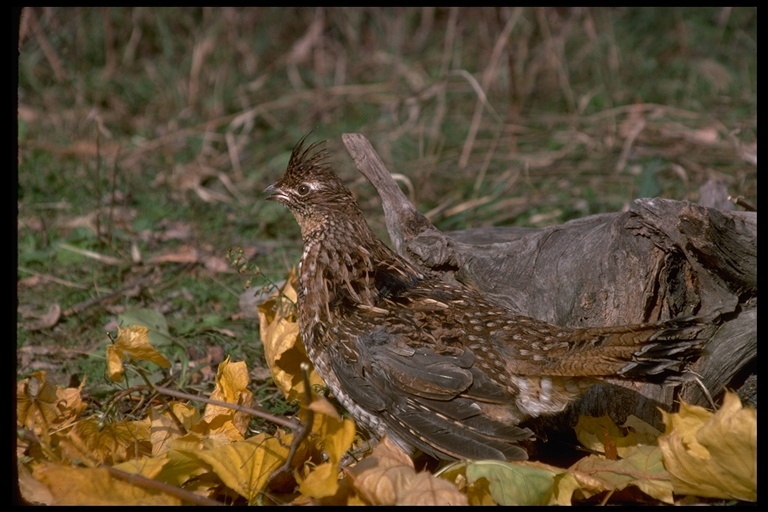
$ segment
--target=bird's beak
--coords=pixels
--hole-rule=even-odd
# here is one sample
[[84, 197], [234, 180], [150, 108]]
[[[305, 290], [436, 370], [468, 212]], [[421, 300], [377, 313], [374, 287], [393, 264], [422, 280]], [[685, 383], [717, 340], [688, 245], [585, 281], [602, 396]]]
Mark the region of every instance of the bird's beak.
[[265, 188], [264, 191], [267, 195], [266, 199], [274, 201], [280, 201], [280, 199], [284, 197], [280, 190], [276, 185], [278, 183], [273, 183]]

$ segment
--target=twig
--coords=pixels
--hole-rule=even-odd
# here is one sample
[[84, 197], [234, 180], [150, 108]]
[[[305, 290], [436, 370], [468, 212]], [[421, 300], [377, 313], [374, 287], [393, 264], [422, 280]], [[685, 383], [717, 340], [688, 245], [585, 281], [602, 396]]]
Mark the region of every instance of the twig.
[[[137, 367], [136, 370], [147, 386], [159, 395], [157, 397], [162, 403], [175, 425], [182, 435], [186, 435], [188, 431], [171, 407], [162, 394], [157, 391], [157, 387], [151, 382], [142, 368]], [[128, 382], [127, 374], [126, 376], [126, 382]]]
[[283, 464], [272, 473], [268, 480], [270, 481], [281, 473], [290, 469], [294, 458], [299, 446], [308, 436], [311, 431], [314, 419], [314, 411], [309, 407], [312, 401], [312, 396], [309, 375], [309, 366], [306, 362], [302, 362], [300, 366], [302, 373], [302, 378], [304, 385], [304, 397], [305, 403], [303, 409], [305, 416], [300, 428], [294, 431], [294, 436], [287, 456]]
[[297, 431], [302, 427], [298, 422], [274, 415], [266, 411], [240, 405], [217, 400], [197, 395], [193, 395], [168, 388], [160, 386], [155, 386], [155, 390], [159, 393], [170, 396], [228, 408], [270, 421], [287, 428]]
[[81, 255], [107, 264], [116, 265], [129, 265], [131, 262], [105, 255], [92, 251], [79, 248], [66, 243], [59, 243], [58, 247]]
[[65, 310], [62, 314], [62, 316], [67, 316], [78, 313], [97, 304], [115, 297], [121, 294], [127, 290], [131, 289], [137, 286], [141, 286], [150, 281], [153, 276], [153, 272], [151, 270], [148, 274], [136, 280], [130, 282], [113, 291], [101, 296], [92, 298], [77, 304]]
[[45, 280], [53, 282], [61, 285], [67, 287], [81, 289], [89, 289], [90, 286], [77, 283], [58, 278], [52, 275], [48, 274], [44, 274], [28, 268], [27, 267], [19, 266], [18, 269], [19, 271], [28, 273]]
[[734, 197], [729, 195], [728, 200], [739, 206], [743, 207], [748, 211], [757, 211], [756, 207], [745, 199], [743, 196], [738, 196]]
[[636, 139], [645, 128], [646, 124], [645, 120], [641, 118], [641, 119], [633, 124], [629, 133], [627, 136], [623, 145], [621, 153], [614, 169], [617, 173], [622, 171], [624, 168], [631, 150], [634, 145]]
[[222, 506], [222, 503], [162, 482], [145, 477], [137, 474], [133, 474], [105, 465], [99, 465], [98, 468], [106, 469], [110, 475], [140, 487], [148, 489], [156, 490], [175, 497], [185, 502], [198, 505], [218, 506]]

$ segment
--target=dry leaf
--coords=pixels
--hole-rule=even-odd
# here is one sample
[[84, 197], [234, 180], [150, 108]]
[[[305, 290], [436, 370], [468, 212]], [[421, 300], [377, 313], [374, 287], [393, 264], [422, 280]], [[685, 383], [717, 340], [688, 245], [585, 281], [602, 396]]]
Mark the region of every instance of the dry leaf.
[[628, 417], [623, 427], [628, 429], [626, 436], [608, 415], [597, 417], [580, 416], [574, 430], [580, 443], [585, 447], [593, 451], [606, 454], [609, 458], [617, 458], [609, 456], [607, 450], [614, 448], [618, 456], [625, 457], [629, 451], [639, 444], [655, 445], [661, 433], [650, 425], [634, 416]]
[[726, 391], [721, 409], [712, 413], [703, 408], [682, 402], [679, 413], [663, 413], [666, 430], [659, 442], [663, 455], [664, 464], [672, 476], [672, 481], [676, 493], [707, 497], [755, 501], [757, 497], [757, 427], [756, 410], [750, 407], [743, 408], [737, 395]]
[[181, 505], [180, 500], [161, 491], [141, 487], [113, 477], [104, 468], [83, 468], [66, 465], [43, 462], [35, 466], [33, 473], [34, 478], [47, 486], [53, 501], [46, 504], [53, 505]]
[[199, 261], [200, 257], [197, 248], [191, 245], [183, 245], [181, 246], [152, 257], [147, 262], [148, 265], [167, 263], [195, 263]]
[[170, 362], [149, 343], [149, 330], [146, 326], [140, 325], [131, 325], [123, 329], [118, 326], [118, 334], [117, 338], [113, 344], [107, 346], [107, 351], [108, 374], [111, 380], [118, 382], [121, 380], [124, 372], [122, 361], [127, 357], [136, 360], [146, 360], [154, 363], [162, 367], [170, 367]]
[[335, 495], [339, 488], [339, 463], [343, 455], [351, 446], [354, 439], [356, 430], [354, 421], [347, 418], [341, 418], [331, 404], [322, 397], [314, 401], [309, 406], [315, 413], [312, 430], [315, 449], [322, 451], [327, 461], [315, 466], [303, 477], [298, 477], [300, 493], [306, 496], [314, 498], [322, 498]]
[[622, 490], [631, 484], [650, 496], [666, 503], [674, 503], [671, 480], [662, 463], [661, 452], [657, 446], [648, 446], [640, 445], [626, 449], [623, 458], [616, 460], [610, 460], [601, 456], [593, 455], [581, 459], [568, 469], [580, 483], [587, 475], [590, 480], [583, 480], [586, 484], [586, 494], [590, 495], [597, 492]]
[[256, 504], [266, 485], [269, 477], [277, 468], [284, 463], [289, 451], [290, 439], [279, 440], [266, 434], [260, 434], [246, 440], [225, 445], [212, 450], [201, 451], [190, 454], [198, 457], [210, 466], [225, 485], [247, 499], [249, 504]]
[[412, 478], [407, 486], [399, 492], [396, 504], [402, 506], [425, 505], [436, 505], [441, 506], [448, 505], [465, 506], [469, 504], [466, 495], [462, 494], [453, 484], [443, 479], [437, 477], [427, 472], [422, 472], [417, 474]]
[[55, 500], [49, 488], [43, 483], [33, 477], [31, 471], [24, 465], [18, 464], [19, 477], [18, 481], [20, 496], [27, 502], [26, 505], [34, 505], [53, 504]]
[[[264, 347], [266, 361], [272, 373], [274, 382], [289, 402], [300, 400], [304, 395], [304, 384], [301, 368], [301, 363], [306, 363], [313, 368], [300, 341], [299, 328], [295, 313], [295, 305], [297, 298], [295, 273], [291, 273], [283, 286], [258, 307], [261, 339]], [[309, 376], [310, 386], [324, 386], [323, 382], [312, 369]]]
[[199, 421], [200, 416], [196, 409], [190, 405], [174, 401], [167, 404], [170, 410], [166, 410], [161, 414], [154, 409], [150, 409], [150, 439], [152, 446], [152, 456], [155, 457], [165, 454], [171, 447], [173, 441], [181, 436], [182, 434], [175, 422], [171, 417], [171, 412], [182, 424], [188, 431]]
[[354, 487], [367, 502], [376, 505], [468, 505], [467, 497], [459, 491], [453, 483], [426, 472], [416, 473], [409, 455], [385, 437], [379, 443], [369, 456], [364, 459], [354, 467], [348, 469], [347, 473], [352, 480]]
[[[236, 362], [232, 364], [228, 358], [219, 365], [216, 378], [216, 386], [209, 398], [241, 406], [250, 407], [253, 401], [253, 396], [248, 387], [250, 380], [247, 367], [244, 362]], [[229, 432], [233, 435], [232, 440], [242, 440], [247, 430], [250, 417], [247, 413], [237, 411], [233, 409], [217, 405], [207, 404], [203, 416], [205, 421], [213, 431], [219, 430]], [[229, 421], [234, 430], [230, 428]]]
[[402, 491], [416, 475], [411, 458], [385, 436], [374, 449], [372, 453], [352, 468], [347, 469], [347, 473], [352, 480], [357, 491], [370, 503], [376, 505], [393, 505], [397, 503], [398, 493]]
[[50, 328], [56, 325], [61, 317], [61, 306], [57, 303], [52, 303], [47, 312], [40, 316], [37, 321], [27, 327], [28, 331], [36, 331]]
[[134, 421], [100, 422], [98, 418], [93, 417], [78, 421], [59, 441], [59, 445], [62, 455], [66, 460], [75, 461], [89, 461], [97, 463], [115, 464], [126, 460], [151, 455], [149, 419]]
[[38, 436], [47, 436], [49, 431], [62, 429], [76, 421], [79, 414], [85, 410], [86, 405], [81, 398], [81, 392], [85, 384], [85, 378], [78, 388], [63, 388], [46, 383], [46, 373], [42, 371], [32, 373], [29, 377], [18, 382], [17, 386], [16, 405], [17, 425], [25, 427], [33, 432]]

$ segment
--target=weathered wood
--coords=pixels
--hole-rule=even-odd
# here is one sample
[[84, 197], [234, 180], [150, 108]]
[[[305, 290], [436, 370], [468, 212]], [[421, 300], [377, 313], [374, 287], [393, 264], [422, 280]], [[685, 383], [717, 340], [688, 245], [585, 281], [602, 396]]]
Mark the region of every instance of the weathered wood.
[[[718, 317], [722, 324], [707, 346], [705, 354], [694, 367], [709, 392], [715, 397], [726, 387], [738, 388], [756, 358], [757, 270], [756, 238], [757, 212], [724, 211], [686, 202], [656, 198], [636, 200], [631, 211], [590, 216], [547, 228], [492, 228], [443, 233], [415, 208], [400, 189], [369, 142], [362, 134], [343, 134], [342, 139], [360, 171], [371, 182], [381, 197], [387, 229], [396, 251], [422, 268], [476, 287], [515, 312], [565, 326], [605, 326], [647, 322], [694, 315]], [[615, 385], [596, 386], [558, 421], [572, 421], [577, 414], [610, 414], [620, 422], [630, 413], [650, 421], [659, 421], [657, 406], [671, 407], [674, 398], [673, 389], [656, 386], [620, 383], [633, 392], [620, 391]], [[681, 396], [691, 402], [708, 405], [700, 386], [685, 385]]]

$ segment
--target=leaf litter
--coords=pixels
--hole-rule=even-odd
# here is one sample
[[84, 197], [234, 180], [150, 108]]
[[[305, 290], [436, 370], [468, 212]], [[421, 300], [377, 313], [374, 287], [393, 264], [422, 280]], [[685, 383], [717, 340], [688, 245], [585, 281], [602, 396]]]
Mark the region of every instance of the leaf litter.
[[[575, 428], [579, 442], [592, 453], [566, 469], [537, 462], [463, 461], [448, 464], [434, 472], [416, 470], [411, 457], [385, 438], [361, 457], [349, 457], [365, 445], [352, 420], [339, 414], [332, 403], [317, 393], [323, 384], [313, 371], [300, 371], [309, 363], [300, 341], [295, 313], [296, 279], [294, 274], [258, 307], [262, 338], [274, 382], [288, 400], [301, 402], [302, 421], [311, 418], [308, 435], [294, 447], [295, 433], [279, 427], [273, 434], [250, 431], [250, 416], [239, 407], [250, 407], [253, 401], [247, 364], [226, 358], [218, 367], [210, 402], [201, 411], [192, 402], [153, 400], [144, 418], [124, 418], [103, 408], [90, 415], [83, 395], [84, 386], [64, 388], [47, 384], [45, 371], [36, 372], [17, 383], [17, 454], [19, 461], [19, 487], [26, 502], [37, 504], [179, 504], [213, 500], [229, 504], [420, 505], [567, 505], [609, 500], [613, 496], [643, 496], [650, 503], [673, 504], [692, 497], [756, 502], [756, 410], [742, 406], [737, 396], [728, 391], [718, 412], [683, 403], [678, 413], [664, 413], [664, 434], [632, 416], [620, 427], [607, 417], [581, 418]], [[107, 373], [117, 384], [139, 360], [165, 368], [171, 364], [159, 350], [166, 346], [167, 327], [159, 317], [143, 318], [139, 312], [138, 318], [124, 318], [114, 343], [107, 347]], [[128, 320], [150, 324], [159, 336], [152, 337], [148, 325], [127, 324]], [[134, 481], [118, 475], [135, 475]]]

